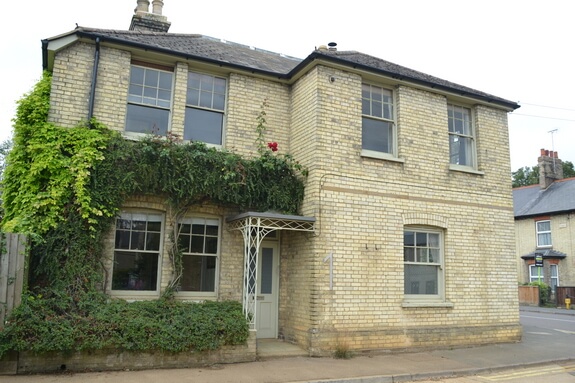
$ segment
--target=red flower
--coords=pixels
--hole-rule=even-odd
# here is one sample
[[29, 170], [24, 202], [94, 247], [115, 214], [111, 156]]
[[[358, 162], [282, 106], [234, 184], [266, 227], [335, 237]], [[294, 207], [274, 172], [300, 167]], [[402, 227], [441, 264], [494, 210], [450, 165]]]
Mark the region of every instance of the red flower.
[[278, 150], [277, 145], [278, 145], [277, 142], [271, 142], [269, 143], [268, 144], [268, 148], [269, 148], [274, 152]]

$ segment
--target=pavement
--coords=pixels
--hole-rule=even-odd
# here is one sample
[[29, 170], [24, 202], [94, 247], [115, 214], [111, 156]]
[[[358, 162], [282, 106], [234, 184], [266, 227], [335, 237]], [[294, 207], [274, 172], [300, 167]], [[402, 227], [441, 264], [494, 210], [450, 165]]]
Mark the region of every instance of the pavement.
[[[153, 382], [254, 383], [373, 383], [404, 382], [493, 373], [505, 370], [540, 366], [552, 363], [569, 363], [575, 361], [575, 349], [574, 334], [569, 334], [554, 340], [552, 344], [545, 342], [545, 332], [538, 332], [536, 328], [524, 328], [523, 337], [521, 342], [439, 350], [423, 352], [393, 352], [376, 355], [356, 356], [350, 359], [317, 358], [301, 356], [296, 356], [268, 359], [247, 363], [219, 365], [201, 368], [79, 373], [66, 373], [47, 375], [0, 376], [0, 383], [43, 383], [47, 382], [88, 383], [144, 383]], [[575, 316], [575, 310], [557, 309], [534, 307], [521, 307], [522, 314], [536, 312]], [[571, 318], [563, 317], [556, 320], [571, 320]]]

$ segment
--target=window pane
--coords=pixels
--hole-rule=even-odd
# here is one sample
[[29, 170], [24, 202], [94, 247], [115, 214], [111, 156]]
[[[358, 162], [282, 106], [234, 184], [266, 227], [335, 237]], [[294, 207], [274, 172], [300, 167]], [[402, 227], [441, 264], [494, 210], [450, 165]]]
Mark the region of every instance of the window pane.
[[125, 230], [116, 230], [115, 244], [115, 248], [118, 249], [129, 249], [130, 243], [130, 232]]
[[416, 246], [427, 246], [428, 244], [427, 237], [427, 233], [416, 233]]
[[202, 234], [202, 236], [205, 232], [205, 227], [204, 222], [203, 220], [199, 220], [200, 222], [198, 223], [194, 222], [194, 224], [192, 226], [192, 234]]
[[273, 248], [262, 248], [261, 271], [261, 275], [260, 294], [272, 294], [273, 278]]
[[207, 108], [211, 108], [212, 106], [212, 92], [201, 91], [200, 94], [200, 99], [199, 106]]
[[145, 250], [145, 232], [141, 231], [132, 231], [131, 236], [131, 244], [130, 249], [135, 250]]
[[215, 292], [216, 266], [217, 258], [212, 256], [199, 256], [185, 255], [182, 257], [183, 267], [183, 272], [181, 282], [181, 291], [192, 291]]
[[404, 271], [405, 275], [404, 292], [406, 294], [429, 294], [434, 295], [438, 294], [438, 266], [422, 265], [418, 265], [406, 264]]
[[144, 68], [132, 66], [131, 68], [130, 77], [130, 83], [135, 84], [143, 85], [144, 83], [144, 72], [145, 72]]
[[184, 140], [190, 140], [203, 142], [217, 145], [221, 145], [222, 141], [223, 115], [222, 113], [198, 109], [192, 108], [186, 108], [185, 117], [184, 136]]
[[199, 236], [193, 235], [195, 236], [192, 236], [190, 252], [193, 253], [204, 253], [204, 238], [203, 236]]
[[551, 229], [550, 225], [550, 221], [538, 221], [537, 224], [537, 231], [541, 232], [544, 231], [550, 231]]
[[127, 112], [126, 131], [150, 134], [164, 135], [167, 133], [169, 116], [169, 110], [155, 108], [132, 104], [128, 104]]
[[405, 233], [404, 231], [404, 245], [407, 246], [414, 246], [415, 242], [414, 240], [415, 236], [415, 233], [410, 231], [406, 231]]
[[416, 251], [416, 260], [417, 262], [426, 263], [428, 262], [428, 249], [426, 248], [417, 248]]
[[157, 286], [158, 258], [158, 254], [151, 253], [129, 252], [116, 251], [114, 254], [114, 263], [112, 281], [112, 290], [134, 290], [155, 291]]
[[223, 111], [225, 107], [225, 96], [222, 94], [214, 94], [213, 99], [213, 106], [212, 104], [213, 109], [218, 109]]
[[144, 85], [149, 87], [153, 87], [157, 88], [158, 86], [159, 72], [155, 70], [145, 68], [145, 72], [144, 81]]
[[207, 254], [217, 254], [217, 250], [218, 238], [216, 237], [206, 237], [205, 240], [205, 251], [203, 251]]
[[179, 224], [179, 233], [190, 233], [191, 231], [191, 225], [189, 224]]
[[159, 81], [158, 85], [160, 89], [168, 90], [171, 94], [172, 84], [172, 74], [170, 73], [163, 72], [159, 72]]
[[178, 238], [178, 245], [179, 249], [183, 252], [190, 252], [190, 241], [191, 237], [189, 235], [181, 234], [180, 234]]
[[206, 227], [206, 234], [208, 235], [217, 236], [218, 234], [218, 222], [211, 222], [213, 224], [210, 224], [210, 222], [207, 222], [206, 221], [207, 226]]
[[146, 248], [146, 250], [151, 251], [158, 251], [160, 247], [160, 241], [161, 237], [160, 233], [149, 232], [147, 235]]
[[363, 118], [362, 135], [362, 148], [364, 149], [387, 153], [392, 153], [392, 145], [393, 141], [392, 136], [393, 131], [392, 124], [384, 121], [367, 118]]
[[438, 249], [429, 249], [429, 257], [428, 261], [431, 263], [439, 263], [440, 261], [440, 250]]
[[404, 262], [415, 262], [415, 249], [406, 247], [405, 249], [404, 247]]
[[543, 234], [538, 234], [538, 246], [550, 246], [551, 244], [551, 234], [549, 233], [545, 233]]
[[428, 245], [431, 247], [439, 247], [439, 234], [435, 233], [428, 233]]

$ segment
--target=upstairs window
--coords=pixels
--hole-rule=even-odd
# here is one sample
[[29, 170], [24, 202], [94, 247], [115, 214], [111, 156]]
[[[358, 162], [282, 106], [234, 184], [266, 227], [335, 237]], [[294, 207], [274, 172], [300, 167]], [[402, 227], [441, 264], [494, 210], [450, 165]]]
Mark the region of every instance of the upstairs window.
[[131, 132], [160, 135], [165, 136], [169, 128], [169, 119], [171, 106], [173, 83], [173, 72], [133, 65], [131, 67], [126, 124], [125, 130]]
[[450, 154], [450, 163], [454, 165], [459, 165], [476, 168], [475, 139], [473, 130], [471, 109], [455, 105], [447, 104], [448, 114], [449, 146]]
[[406, 228], [404, 232], [404, 295], [417, 299], [441, 298], [443, 287], [443, 276], [442, 265], [443, 261], [442, 248], [442, 232], [429, 229]]
[[219, 219], [215, 218], [207, 218], [196, 217], [183, 220], [178, 224], [178, 246], [183, 254], [182, 259], [183, 271], [180, 286], [180, 291], [185, 292], [208, 292], [215, 293], [216, 289], [218, 264], [220, 227]]
[[208, 144], [217, 145], [222, 145], [224, 120], [224, 115], [226, 96], [226, 79], [205, 74], [193, 72], [189, 72], [188, 76], [187, 89], [184, 133], [184, 140], [200, 141]]
[[393, 94], [392, 90], [369, 84], [362, 84], [362, 153], [369, 154], [385, 153], [390, 155], [395, 156], [395, 139], [394, 107]]
[[550, 220], [544, 220], [540, 221], [536, 221], [537, 247], [552, 247], [551, 234], [551, 229]]

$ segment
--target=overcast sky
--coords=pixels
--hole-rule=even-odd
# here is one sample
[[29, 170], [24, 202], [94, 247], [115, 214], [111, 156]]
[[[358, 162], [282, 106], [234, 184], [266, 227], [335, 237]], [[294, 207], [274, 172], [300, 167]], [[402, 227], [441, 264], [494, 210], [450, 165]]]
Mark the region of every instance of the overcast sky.
[[[509, 131], [511, 146], [511, 169], [535, 165], [541, 148], [557, 150], [561, 160], [575, 162], [575, 83], [574, 20], [575, 2], [568, 0], [491, 0], [473, 1], [451, 0], [365, 0], [346, 1], [302, 0], [280, 1], [226, 0], [214, 1], [164, 0], [163, 13], [171, 23], [170, 32], [202, 34], [304, 59], [319, 45], [336, 42], [339, 50], [355, 50], [519, 103], [522, 107], [509, 115]], [[16, 101], [32, 89], [42, 72], [41, 40], [73, 30], [77, 26], [111, 29], [128, 29], [137, 0], [41, 0], [21, 1], [14, 0], [3, 2], [3, 20], [0, 24], [0, 72], [2, 88], [0, 92], [0, 141], [10, 138]]]

